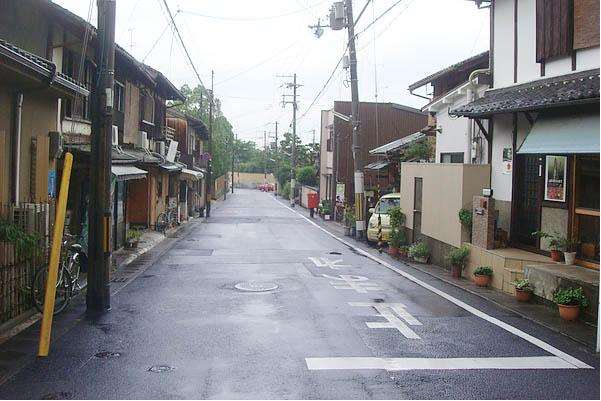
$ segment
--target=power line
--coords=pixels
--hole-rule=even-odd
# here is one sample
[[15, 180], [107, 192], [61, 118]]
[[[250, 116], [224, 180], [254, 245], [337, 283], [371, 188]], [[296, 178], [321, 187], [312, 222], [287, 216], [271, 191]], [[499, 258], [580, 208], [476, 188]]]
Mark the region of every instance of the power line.
[[184, 10], [179, 10], [186, 14], [212, 19], [231, 21], [242, 22], [247, 22], [260, 21], [271, 20], [289, 16], [307, 11], [308, 10], [316, 7], [324, 3], [329, 0], [324, 0], [309, 6], [304, 7], [303, 9], [299, 9], [281, 14], [262, 17], [231, 17], [210, 15], [199, 13], [194, 11]]
[[[141, 62], [145, 62], [145, 61], [155, 48], [164, 35], [167, 30], [171, 25], [171, 21], [168, 21], [167, 24], [159, 36], [153, 44], [150, 49], [143, 58]], [[174, 15], [174, 19], [176, 17], [179, 11]]]
[[[195, 74], [201, 86], [205, 87], [199, 74], [193, 62], [186, 46], [183, 40], [179, 30], [174, 20], [174, 18], [168, 5], [166, 0], [162, 0], [171, 21], [174, 29], [177, 35], [181, 45], [184, 51], [189, 63]], [[211, 99], [213, 98], [212, 92], [210, 95]]]

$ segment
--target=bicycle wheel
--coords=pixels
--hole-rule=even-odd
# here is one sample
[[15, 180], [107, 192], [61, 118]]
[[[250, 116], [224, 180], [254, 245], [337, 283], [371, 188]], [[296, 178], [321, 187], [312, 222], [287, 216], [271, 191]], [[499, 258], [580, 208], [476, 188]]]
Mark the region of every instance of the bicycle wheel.
[[156, 229], [157, 231], [164, 232], [166, 229], [168, 225], [168, 217], [166, 213], [162, 211], [157, 218]]
[[[62, 268], [62, 272], [59, 270], [59, 276], [57, 280], [54, 310], [54, 315], [61, 313], [67, 306], [70, 300], [71, 290], [71, 278], [68, 271]], [[34, 304], [38, 311], [43, 312], [44, 301], [48, 271], [47, 267], [42, 267], [37, 272], [34, 279], [33, 292]]]

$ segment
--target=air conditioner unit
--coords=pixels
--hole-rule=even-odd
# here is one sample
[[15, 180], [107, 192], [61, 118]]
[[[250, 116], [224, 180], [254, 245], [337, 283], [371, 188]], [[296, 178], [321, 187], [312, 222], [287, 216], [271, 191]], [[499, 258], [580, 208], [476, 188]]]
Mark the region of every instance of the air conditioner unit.
[[114, 146], [118, 146], [119, 144], [119, 138], [118, 127], [114, 125], [112, 127], [112, 145]]
[[166, 148], [164, 140], [156, 143], [156, 150], [160, 155], [165, 156], [166, 154]]
[[143, 131], [139, 131], [138, 136], [138, 140], [136, 144], [138, 147], [146, 149], [148, 148], [148, 137], [147, 132]]

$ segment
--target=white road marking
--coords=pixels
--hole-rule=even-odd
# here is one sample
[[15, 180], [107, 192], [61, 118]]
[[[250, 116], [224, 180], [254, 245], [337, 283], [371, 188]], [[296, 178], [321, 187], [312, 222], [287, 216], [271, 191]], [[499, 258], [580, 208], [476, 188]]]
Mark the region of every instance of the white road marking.
[[375, 283], [369, 282], [369, 278], [361, 276], [351, 275], [340, 275], [336, 277], [330, 276], [326, 274], [321, 275], [331, 280], [338, 280], [328, 282], [336, 289], [348, 289], [356, 291], [358, 293], [368, 293], [368, 291], [378, 291], [382, 289]]
[[274, 198], [276, 203], [296, 214], [312, 225], [338, 241], [354, 249], [358, 252], [379, 264], [401, 275], [407, 279], [438, 295], [452, 303], [477, 316], [515, 335], [563, 360], [568, 363], [578, 368], [593, 369], [593, 367], [541, 340], [523, 331], [489, 315], [430, 285], [408, 273], [401, 270], [393, 266], [389, 263], [381, 259], [335, 235], [296, 211], [282, 204]]
[[579, 368], [561, 358], [556, 356], [537, 356], [533, 357], [503, 357], [481, 358], [393, 358], [359, 357], [309, 358], [305, 358], [308, 370], [349, 370], [374, 369], [391, 371], [410, 370], [458, 370], [481, 369], [577, 369]]
[[398, 317], [400, 317], [410, 325], [421, 325], [423, 324], [405, 310], [405, 305], [398, 303], [390, 303], [392, 304], [383, 303], [349, 302], [349, 305], [361, 307], [373, 307], [379, 313], [378, 317], [386, 318], [387, 322], [366, 322], [366, 325], [370, 328], [392, 328], [396, 329], [407, 338], [414, 339], [419, 339], [421, 338]]
[[329, 260], [328, 258], [324, 257], [311, 257], [307, 258], [309, 259], [318, 267], [325, 267], [329, 268], [333, 270], [338, 270], [341, 268], [345, 268], [352, 267], [349, 265], [343, 265], [339, 264], [342, 263], [344, 259]]

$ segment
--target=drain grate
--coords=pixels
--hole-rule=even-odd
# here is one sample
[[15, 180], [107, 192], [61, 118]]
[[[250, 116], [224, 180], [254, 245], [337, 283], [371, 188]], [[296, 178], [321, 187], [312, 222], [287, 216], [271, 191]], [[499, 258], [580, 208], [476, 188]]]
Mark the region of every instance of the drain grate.
[[113, 282], [119, 283], [120, 282], [125, 282], [129, 279], [126, 277], [116, 277], [111, 280]]
[[173, 371], [175, 368], [172, 367], [167, 365], [153, 365], [147, 370], [148, 372], [159, 373], [163, 373]]
[[247, 282], [242, 282], [235, 285], [234, 287], [239, 290], [243, 291], [252, 292], [265, 292], [274, 290], [278, 288], [278, 285], [272, 282], [265, 282], [249, 281], [245, 281]]
[[342, 255], [342, 253], [337, 251], [332, 251], [330, 252], [329, 253], [329, 254], [334, 255]]
[[96, 353], [94, 356], [97, 358], [102, 359], [106, 359], [117, 358], [121, 356], [122, 355], [118, 352], [104, 351], [103, 351]]

